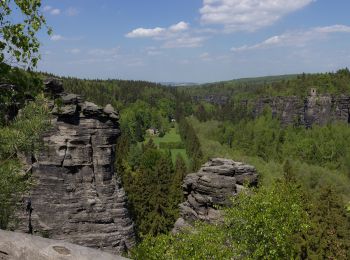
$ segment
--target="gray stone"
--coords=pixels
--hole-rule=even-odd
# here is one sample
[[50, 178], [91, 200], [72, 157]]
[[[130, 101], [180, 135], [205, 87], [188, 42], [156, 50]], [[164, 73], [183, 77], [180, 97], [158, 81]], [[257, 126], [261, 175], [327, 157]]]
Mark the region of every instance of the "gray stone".
[[77, 113], [77, 106], [73, 104], [69, 104], [71, 105], [57, 106], [57, 105], [53, 107], [52, 114], [54, 115], [67, 116], [71, 116]]
[[82, 110], [85, 116], [86, 115], [90, 116], [93, 115], [101, 115], [101, 113], [102, 109], [98, 106], [95, 104], [91, 102], [85, 101], [82, 106]]
[[108, 114], [110, 118], [117, 120], [119, 119], [119, 115], [117, 111], [116, 112], [112, 105], [108, 104], [107, 104], [103, 110], [104, 113]]
[[[134, 245], [135, 239], [133, 223], [128, 213], [126, 195], [118, 180], [114, 169], [115, 145], [120, 133], [118, 120], [109, 116], [118, 113], [113, 110], [105, 112], [92, 102], [82, 102], [77, 95], [67, 94], [62, 96], [65, 104], [62, 109], [54, 110], [53, 127], [43, 135], [44, 146], [42, 150], [34, 156], [36, 162], [31, 166], [31, 174], [35, 184], [30, 192], [23, 200], [21, 209], [18, 213], [18, 224], [15, 229], [22, 232], [28, 232], [30, 224], [34, 234], [40, 235], [81, 245], [100, 249], [116, 254], [120, 254]], [[28, 201], [31, 201], [32, 211], [30, 223], [27, 209]]]
[[102, 260], [122, 260], [126, 258], [120, 256], [114, 255], [98, 250], [80, 246], [65, 242], [19, 233], [0, 230], [0, 259], [7, 260], [80, 260], [93, 260], [97, 259]]
[[222, 220], [222, 214], [217, 208], [217, 206], [230, 206], [230, 198], [245, 189], [241, 184], [256, 185], [258, 181], [258, 175], [254, 167], [250, 165], [248, 165], [228, 159], [218, 158], [214, 158], [205, 163], [197, 173], [188, 174], [185, 178], [182, 186], [184, 191], [185, 201], [179, 205], [180, 211], [180, 217], [176, 222], [174, 226], [173, 232], [178, 232], [182, 229], [189, 226], [196, 220], [206, 221], [210, 223], [221, 222]]
[[261, 98], [255, 101], [250, 101], [254, 108], [253, 114], [256, 118], [263, 113], [265, 107], [270, 107], [272, 111], [273, 116], [279, 119], [284, 126], [291, 125], [301, 125], [307, 127], [311, 127], [313, 124], [318, 125], [325, 125], [337, 121], [348, 123], [350, 123], [350, 96], [341, 95], [339, 96], [333, 96], [325, 94], [323, 95], [318, 95], [314, 94], [303, 99], [303, 98], [293, 96], [287, 97], [283, 97]]
[[58, 79], [54, 78], [49, 78], [44, 81], [45, 88], [45, 92], [49, 93], [55, 97], [59, 97], [57, 96], [62, 93], [64, 90], [62, 82]]
[[82, 99], [79, 95], [73, 94], [67, 94], [65, 95], [61, 95], [62, 103], [65, 104], [77, 104], [81, 102], [82, 100]]

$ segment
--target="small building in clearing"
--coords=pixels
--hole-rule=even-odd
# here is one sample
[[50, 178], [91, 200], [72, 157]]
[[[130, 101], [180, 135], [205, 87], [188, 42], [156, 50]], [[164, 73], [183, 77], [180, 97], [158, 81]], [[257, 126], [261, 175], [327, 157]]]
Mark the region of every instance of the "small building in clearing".
[[155, 136], [159, 134], [159, 130], [155, 128], [150, 128], [146, 130], [146, 133], [150, 135], [151, 136]]

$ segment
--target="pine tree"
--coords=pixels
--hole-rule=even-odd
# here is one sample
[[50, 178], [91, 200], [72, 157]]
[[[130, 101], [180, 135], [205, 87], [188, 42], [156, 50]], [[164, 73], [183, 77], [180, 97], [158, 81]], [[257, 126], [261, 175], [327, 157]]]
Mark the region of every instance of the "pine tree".
[[176, 160], [175, 167], [174, 176], [172, 180], [170, 191], [173, 210], [173, 214], [175, 215], [175, 219], [177, 218], [178, 212], [178, 204], [182, 202], [183, 200], [183, 193], [181, 185], [182, 187], [183, 180], [187, 172], [187, 169], [186, 164], [184, 160], [181, 155], [178, 154]]
[[306, 258], [317, 259], [349, 259], [350, 255], [350, 221], [341, 198], [331, 187], [323, 187], [321, 190], [319, 195], [313, 200], [313, 204], [309, 210], [309, 214], [311, 218], [311, 226], [308, 233], [305, 235], [306, 253]]

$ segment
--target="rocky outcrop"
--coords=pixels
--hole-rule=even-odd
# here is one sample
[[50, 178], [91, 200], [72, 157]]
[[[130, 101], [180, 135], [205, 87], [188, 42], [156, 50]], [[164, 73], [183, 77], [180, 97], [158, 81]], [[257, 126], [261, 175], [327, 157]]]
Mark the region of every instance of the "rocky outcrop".
[[[304, 98], [295, 96], [262, 97], [257, 99], [243, 100], [233, 104], [232, 110], [243, 110], [248, 113], [242, 113], [251, 115], [255, 118], [261, 115], [264, 111], [266, 107], [270, 108], [273, 116], [279, 119], [283, 126], [293, 125], [311, 127], [313, 124], [318, 125], [325, 125], [329, 123], [340, 122], [350, 123], [350, 96], [342, 95], [337, 96], [325, 94], [319, 95], [317, 94], [317, 90], [313, 88], [311, 91], [310, 95]], [[217, 105], [223, 105], [227, 104], [229, 100], [228, 96], [219, 95], [197, 96], [192, 97], [194, 101], [198, 102], [203, 101]]]
[[284, 126], [291, 125], [302, 125], [306, 127], [311, 127], [313, 124], [318, 125], [325, 125], [329, 123], [340, 122], [350, 123], [350, 96], [342, 96], [320, 95], [313, 94], [304, 99], [293, 96], [291, 97], [281, 97], [261, 98], [255, 101], [253, 105], [253, 113], [254, 117], [261, 115], [266, 107], [270, 107], [272, 111], [273, 116], [279, 119]]
[[35, 236], [13, 232], [5, 231], [0, 230], [0, 259], [5, 260], [73, 260], [71, 259], [78, 260], [127, 260], [123, 257], [114, 255], [97, 250], [80, 246], [65, 242], [56, 240], [47, 239]]
[[59, 82], [55, 80], [46, 82], [47, 91], [56, 99], [52, 104], [52, 128], [43, 135], [44, 146], [42, 150], [31, 158], [29, 162], [34, 183], [32, 190], [23, 201], [22, 211], [18, 213], [19, 220], [18, 231], [27, 232], [55, 239], [64, 240], [84, 246], [102, 249], [114, 253], [121, 253], [134, 244], [134, 238], [133, 223], [129, 217], [126, 205], [126, 196], [114, 172], [115, 143], [120, 133], [117, 113], [110, 104], [102, 108], [90, 102], [85, 101], [78, 95], [62, 93], [63, 89]]
[[180, 218], [176, 221], [175, 226], [173, 231], [176, 232], [189, 225], [195, 221], [200, 220], [211, 222], [220, 221], [221, 217], [220, 211], [215, 206], [230, 206], [230, 197], [235, 195], [245, 188], [243, 184], [256, 185], [258, 181], [258, 175], [255, 168], [252, 166], [226, 159], [218, 158], [211, 160], [202, 166], [202, 167], [198, 172], [187, 175], [182, 186], [184, 191], [185, 201], [179, 205], [180, 209]]

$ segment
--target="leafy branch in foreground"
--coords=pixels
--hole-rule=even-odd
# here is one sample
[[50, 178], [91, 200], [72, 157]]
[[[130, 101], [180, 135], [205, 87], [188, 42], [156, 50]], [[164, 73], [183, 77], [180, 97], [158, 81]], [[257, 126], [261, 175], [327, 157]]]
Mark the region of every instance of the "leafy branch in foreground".
[[12, 124], [6, 127], [0, 128], [0, 210], [0, 229], [4, 229], [7, 228], [15, 209], [16, 203], [21, 195], [29, 188], [31, 183], [29, 178], [23, 171], [23, 166], [18, 156], [22, 154], [27, 155], [37, 150], [40, 146], [40, 136], [49, 126], [49, 113], [46, 101], [43, 96], [39, 96], [35, 102], [28, 103], [19, 114]]
[[[0, 62], [13, 63], [12, 59], [18, 63], [22, 63], [27, 64], [29, 68], [36, 67], [38, 60], [40, 59], [39, 50], [40, 43], [36, 36], [43, 26], [46, 26], [46, 21], [40, 10], [41, 6], [41, 0], [1, 0], [0, 5]], [[20, 19], [18, 22], [14, 22], [14, 16]], [[51, 29], [47, 28], [48, 34], [51, 34]]]

